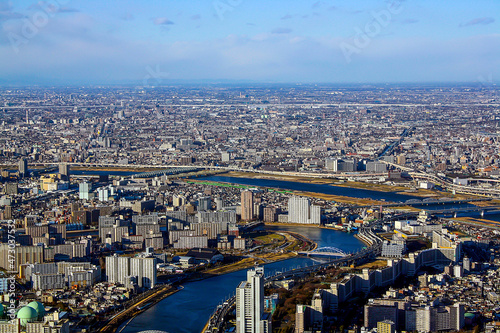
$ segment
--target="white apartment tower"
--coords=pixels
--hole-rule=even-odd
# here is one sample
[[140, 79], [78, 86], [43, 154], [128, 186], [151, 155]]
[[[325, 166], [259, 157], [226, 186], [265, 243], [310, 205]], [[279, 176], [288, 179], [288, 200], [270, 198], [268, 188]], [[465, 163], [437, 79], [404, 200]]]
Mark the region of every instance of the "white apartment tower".
[[148, 288], [152, 288], [156, 285], [157, 277], [156, 258], [145, 257], [137, 257], [133, 258], [127, 257], [120, 257], [115, 255], [106, 257], [106, 271], [107, 281], [111, 283], [118, 283], [126, 285], [130, 277], [133, 277], [136, 281], [138, 287]]
[[247, 281], [242, 281], [236, 289], [236, 333], [266, 333], [270, 332], [270, 324], [269, 320], [263, 319], [264, 311], [264, 267], [257, 267], [253, 270], [247, 270]]
[[288, 206], [288, 222], [291, 223], [316, 224], [320, 224], [321, 220], [321, 207], [310, 204], [310, 199], [306, 198], [294, 196], [289, 199]]

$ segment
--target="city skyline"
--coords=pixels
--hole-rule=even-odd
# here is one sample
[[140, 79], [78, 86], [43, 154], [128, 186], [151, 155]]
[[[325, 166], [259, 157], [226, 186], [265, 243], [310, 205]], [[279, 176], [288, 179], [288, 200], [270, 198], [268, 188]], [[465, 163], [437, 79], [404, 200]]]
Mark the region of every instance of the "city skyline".
[[354, 4], [344, 1], [276, 1], [271, 3], [219, 0], [208, 2], [197, 1], [186, 3], [176, 1], [167, 3], [111, 2], [104, 6], [94, 1], [51, 0], [47, 2], [0, 1], [0, 55], [4, 60], [0, 66], [0, 85], [37, 85], [130, 84], [154, 86], [183, 82], [351, 83], [412, 82], [496, 82], [500, 76], [498, 54], [500, 47], [497, 13], [500, 5], [493, 1], [483, 1], [474, 4], [464, 1], [434, 3], [430, 1], [368, 1]]
[[[500, 220], [500, 112], [497, 101], [498, 89], [493, 85], [348, 85], [244, 85], [199, 85], [138, 89], [132, 86], [59, 88], [53, 87], [1, 88], [0, 207], [0, 267], [9, 272], [0, 279], [0, 292], [4, 293], [0, 311], [11, 304], [20, 310], [0, 319], [1, 332], [68, 333], [72, 330], [135, 333], [140, 330], [207, 332], [233, 330], [251, 332], [328, 332], [342, 326], [356, 333], [374, 333], [374, 329], [389, 331], [435, 331], [482, 330], [493, 333], [500, 323], [492, 314], [500, 305], [500, 238], [498, 232]], [[245, 280], [246, 269], [266, 265], [266, 275], [252, 270]], [[4, 296], [13, 294], [20, 300], [13, 305]]]
[[363, 0], [229, 0], [155, 1], [123, 0], [0, 0], [0, 272], [0, 333], [63, 333], [92, 332], [113, 333], [183, 332], [292, 333], [500, 332], [500, 110], [499, 106], [500, 60], [500, 1]]

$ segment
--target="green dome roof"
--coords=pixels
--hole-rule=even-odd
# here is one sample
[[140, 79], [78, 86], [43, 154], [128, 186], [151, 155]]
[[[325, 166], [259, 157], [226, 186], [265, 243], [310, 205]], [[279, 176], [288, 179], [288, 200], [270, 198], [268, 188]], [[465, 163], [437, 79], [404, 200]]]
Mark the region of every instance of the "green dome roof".
[[24, 307], [20, 309], [17, 313], [17, 318], [20, 319], [27, 319], [29, 320], [36, 319], [38, 315], [37, 311], [33, 308], [29, 306], [24, 306]]
[[28, 307], [30, 307], [34, 309], [37, 313], [37, 317], [39, 318], [43, 318], [41, 317], [45, 316], [45, 310], [44, 306], [41, 302], [35, 301], [28, 303]]
[[36, 310], [31, 307], [27, 306], [22, 307], [17, 313], [17, 318], [21, 320], [20, 321], [21, 326], [26, 326], [28, 322], [32, 322], [36, 320], [38, 315]]
[[471, 313], [466, 313], [464, 316], [464, 317], [469, 318], [474, 318], [475, 316], [475, 314]]

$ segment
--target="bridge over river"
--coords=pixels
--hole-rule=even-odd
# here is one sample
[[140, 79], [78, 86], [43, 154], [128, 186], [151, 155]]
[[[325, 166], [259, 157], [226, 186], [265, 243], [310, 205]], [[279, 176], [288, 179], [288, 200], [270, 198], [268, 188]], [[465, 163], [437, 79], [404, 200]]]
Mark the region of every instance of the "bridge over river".
[[335, 247], [322, 247], [311, 251], [304, 251], [296, 252], [300, 255], [311, 256], [316, 256], [335, 257], [344, 257], [348, 255], [347, 253], [346, 253], [342, 250]]

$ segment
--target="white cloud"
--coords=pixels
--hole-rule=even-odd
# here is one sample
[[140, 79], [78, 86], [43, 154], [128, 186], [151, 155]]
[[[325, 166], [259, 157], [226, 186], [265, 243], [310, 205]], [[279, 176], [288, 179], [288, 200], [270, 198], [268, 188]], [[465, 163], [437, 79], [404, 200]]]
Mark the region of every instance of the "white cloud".
[[172, 25], [175, 23], [165, 17], [157, 17], [153, 19], [154, 24], [157, 25]]

